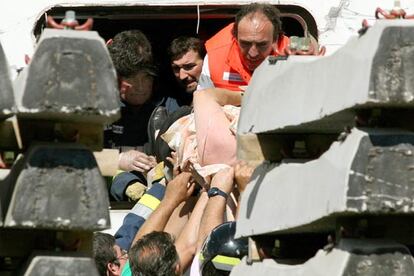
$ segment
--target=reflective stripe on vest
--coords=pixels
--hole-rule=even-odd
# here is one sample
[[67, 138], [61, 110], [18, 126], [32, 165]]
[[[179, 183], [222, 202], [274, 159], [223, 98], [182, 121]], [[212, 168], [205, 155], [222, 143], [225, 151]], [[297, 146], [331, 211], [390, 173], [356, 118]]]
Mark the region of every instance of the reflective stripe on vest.
[[160, 200], [159, 200], [155, 197], [149, 194], [144, 194], [139, 201], [140, 204], [145, 206], [153, 210], [155, 210], [158, 206], [160, 204]]
[[[233, 267], [241, 262], [241, 261], [239, 258], [235, 257], [230, 257], [222, 255], [216, 255], [211, 261], [216, 269], [227, 271], [231, 271]], [[204, 257], [202, 253], [200, 252], [199, 256], [199, 260], [202, 262], [204, 261]]]

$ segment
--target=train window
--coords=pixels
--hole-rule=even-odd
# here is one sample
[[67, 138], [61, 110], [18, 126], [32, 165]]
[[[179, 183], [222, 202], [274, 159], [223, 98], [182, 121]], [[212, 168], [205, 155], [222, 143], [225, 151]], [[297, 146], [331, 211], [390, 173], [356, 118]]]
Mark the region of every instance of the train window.
[[[151, 42], [153, 49], [154, 57], [159, 65], [160, 83], [166, 84], [166, 87], [173, 87], [176, 85], [169, 64], [169, 60], [166, 50], [173, 39], [181, 35], [196, 36], [204, 40], [210, 37], [223, 27], [234, 20], [234, 16], [238, 11], [240, 6], [196, 6], [113, 6], [75, 7], [65, 6], [54, 7], [48, 10], [45, 15], [52, 15], [58, 23], [64, 17], [66, 10], [74, 10], [77, 18], [81, 24], [85, 20], [91, 16], [94, 20], [93, 30], [97, 31], [103, 39], [108, 40], [121, 31], [131, 29], [138, 29], [144, 32]], [[287, 36], [303, 36], [307, 31], [317, 39], [317, 29], [315, 21], [310, 13], [301, 7], [292, 5], [276, 5], [281, 10], [283, 29]], [[41, 16], [34, 29], [34, 34], [37, 38], [45, 26], [45, 16]]]

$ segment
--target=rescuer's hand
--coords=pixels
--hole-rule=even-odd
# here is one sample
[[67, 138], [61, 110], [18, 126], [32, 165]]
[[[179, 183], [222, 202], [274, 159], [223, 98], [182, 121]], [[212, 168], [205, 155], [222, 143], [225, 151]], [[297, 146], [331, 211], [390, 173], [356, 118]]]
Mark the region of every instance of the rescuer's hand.
[[151, 156], [149, 156], [146, 154], [142, 152], [135, 150], [131, 150], [126, 152], [122, 152], [119, 157], [119, 161], [118, 165], [119, 169], [126, 171], [137, 171], [146, 173], [147, 172], [152, 168], [156, 166], [157, 165], [155, 157]]
[[234, 170], [231, 166], [230, 168], [226, 168], [219, 171], [212, 177], [210, 188], [212, 187], [216, 187], [225, 192], [229, 195], [232, 191], [234, 186]]
[[190, 183], [191, 173], [187, 172], [182, 172], [174, 178], [168, 183], [163, 201], [174, 206], [178, 206], [182, 202], [189, 198], [194, 191], [195, 183]]
[[255, 166], [253, 166], [244, 161], [238, 161], [234, 168], [235, 174], [235, 181], [237, 185], [237, 187], [240, 193], [242, 193], [245, 189], [250, 180], [251, 176], [252, 175], [255, 168]]
[[167, 158], [165, 159], [173, 165], [173, 177], [176, 177], [181, 171], [178, 164], [178, 156], [176, 152], [174, 151], [171, 152], [171, 157], [165, 157]]

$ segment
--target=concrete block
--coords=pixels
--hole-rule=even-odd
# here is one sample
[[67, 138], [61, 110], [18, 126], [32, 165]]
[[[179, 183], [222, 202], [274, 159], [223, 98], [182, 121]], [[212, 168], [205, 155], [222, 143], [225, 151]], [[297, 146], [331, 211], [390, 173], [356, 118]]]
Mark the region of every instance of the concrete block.
[[257, 262], [250, 265], [246, 263], [245, 257], [240, 264], [234, 267], [230, 275], [234, 276], [253, 275], [270, 275], [293, 276], [300, 276], [304, 275], [311, 276], [325, 276], [358, 275], [371, 276], [412, 275], [414, 268], [414, 262], [410, 252], [405, 246], [394, 242], [383, 240], [365, 240], [345, 239], [340, 241], [338, 245], [330, 251], [319, 250], [315, 256], [302, 264], [294, 265], [287, 265], [271, 259], [266, 259], [261, 262]]
[[0, 265], [0, 275], [3, 275], [4, 270], [11, 271], [15, 271], [14, 275], [18, 274], [16, 272], [26, 265], [27, 265], [28, 257], [34, 253], [40, 251], [44, 253], [55, 252], [53, 253], [61, 252], [82, 254], [88, 256], [92, 255], [93, 245], [93, 232], [83, 231], [60, 231], [40, 229], [23, 229], [2, 227], [4, 228], [0, 228], [0, 259], [7, 258], [7, 262], [2, 261], [2, 265]]
[[15, 185], [18, 176], [18, 172], [22, 170], [23, 166], [24, 166], [22, 158], [18, 158], [13, 165], [13, 170], [7, 169], [3, 169], [1, 173], [0, 186], [0, 224], [3, 224], [7, 213], [8, 207], [10, 203]]
[[34, 256], [30, 261], [30, 263], [24, 271], [23, 276], [54, 275], [67, 276], [78, 275], [90, 275], [99, 276], [94, 260], [90, 257], [71, 255], [62, 255], [43, 254]]
[[9, 69], [6, 58], [4, 54], [2, 47], [0, 43], [0, 150], [5, 149], [13, 149], [17, 148], [17, 144], [16, 139], [12, 125], [10, 119], [6, 120], [6, 119], [14, 114], [16, 110], [14, 99], [13, 89], [9, 74]]
[[11, 80], [10, 80], [8, 64], [1, 44], [0, 45], [0, 121], [14, 114], [15, 110], [14, 97]]
[[65, 121], [101, 124], [111, 123], [119, 118], [120, 104], [117, 77], [109, 53], [103, 40], [96, 32], [46, 29], [40, 39], [30, 64], [19, 76], [15, 84], [15, 95], [19, 118], [38, 118], [53, 121]]
[[0, 121], [0, 150], [18, 150], [19, 148], [18, 140], [16, 131], [18, 124], [17, 125], [17, 120], [15, 116], [11, 117], [10, 117], [3, 121]]
[[13, 187], [11, 184], [11, 180], [10, 182], [7, 178], [5, 179], [1, 179], [0, 182], [0, 227], [3, 226], [3, 222], [6, 215], [7, 209], [11, 198], [11, 194]]
[[33, 142], [45, 142], [52, 143], [56, 142], [71, 143], [79, 143], [86, 146], [91, 150], [98, 151], [102, 150], [103, 144], [103, 138], [104, 126], [101, 124], [92, 124], [84, 122], [57, 122], [52, 119], [49, 121], [42, 119], [37, 119], [19, 118], [19, 137], [21, 141], [23, 149], [27, 149]]
[[4, 223], [6, 227], [76, 230], [94, 231], [109, 228], [110, 224], [109, 217], [109, 200], [105, 182], [98, 168], [92, 152], [81, 146], [73, 144], [55, 144], [53, 145], [40, 145], [32, 146], [25, 155], [22, 168], [10, 173], [17, 176], [11, 200]]
[[237, 226], [236, 237], [260, 235], [269, 233], [320, 232], [335, 231], [335, 221], [342, 216], [360, 216], [369, 215], [386, 216], [407, 215], [405, 219], [412, 220], [414, 213], [414, 171], [413, 167], [414, 141], [414, 133], [406, 131], [366, 129], [352, 129], [351, 133], [342, 141], [336, 142], [318, 159], [302, 163], [264, 163], [255, 170], [250, 183], [242, 196], [241, 202], [240, 213]]
[[[414, 130], [414, 125], [412, 120], [414, 101], [414, 22], [407, 20], [379, 20], [363, 36], [351, 38], [347, 44], [330, 56], [320, 57], [291, 56], [285, 61], [279, 61], [274, 65], [264, 62], [256, 69], [247, 90], [244, 95], [238, 128], [238, 135], [266, 133], [339, 133], [347, 126], [355, 126], [355, 114], [371, 109], [376, 108], [383, 110], [382, 118], [387, 118], [382, 122], [370, 123], [374, 125], [388, 124]], [[410, 116], [395, 115], [399, 112]]]

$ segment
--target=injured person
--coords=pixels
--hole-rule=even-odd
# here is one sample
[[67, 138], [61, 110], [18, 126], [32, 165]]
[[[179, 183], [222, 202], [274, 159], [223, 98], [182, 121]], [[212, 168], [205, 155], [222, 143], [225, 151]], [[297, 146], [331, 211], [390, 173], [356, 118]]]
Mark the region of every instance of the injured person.
[[199, 180], [199, 184], [207, 183], [206, 178], [211, 175], [224, 168], [232, 166], [236, 163], [236, 138], [235, 134], [240, 110], [241, 99], [242, 95], [239, 93], [233, 93], [224, 89], [219, 89], [214, 88], [194, 92], [193, 102], [194, 108], [194, 112], [177, 120], [162, 136], [172, 150], [176, 152], [178, 167], [180, 171], [188, 171], [191, 167], [196, 173], [195, 177]]

